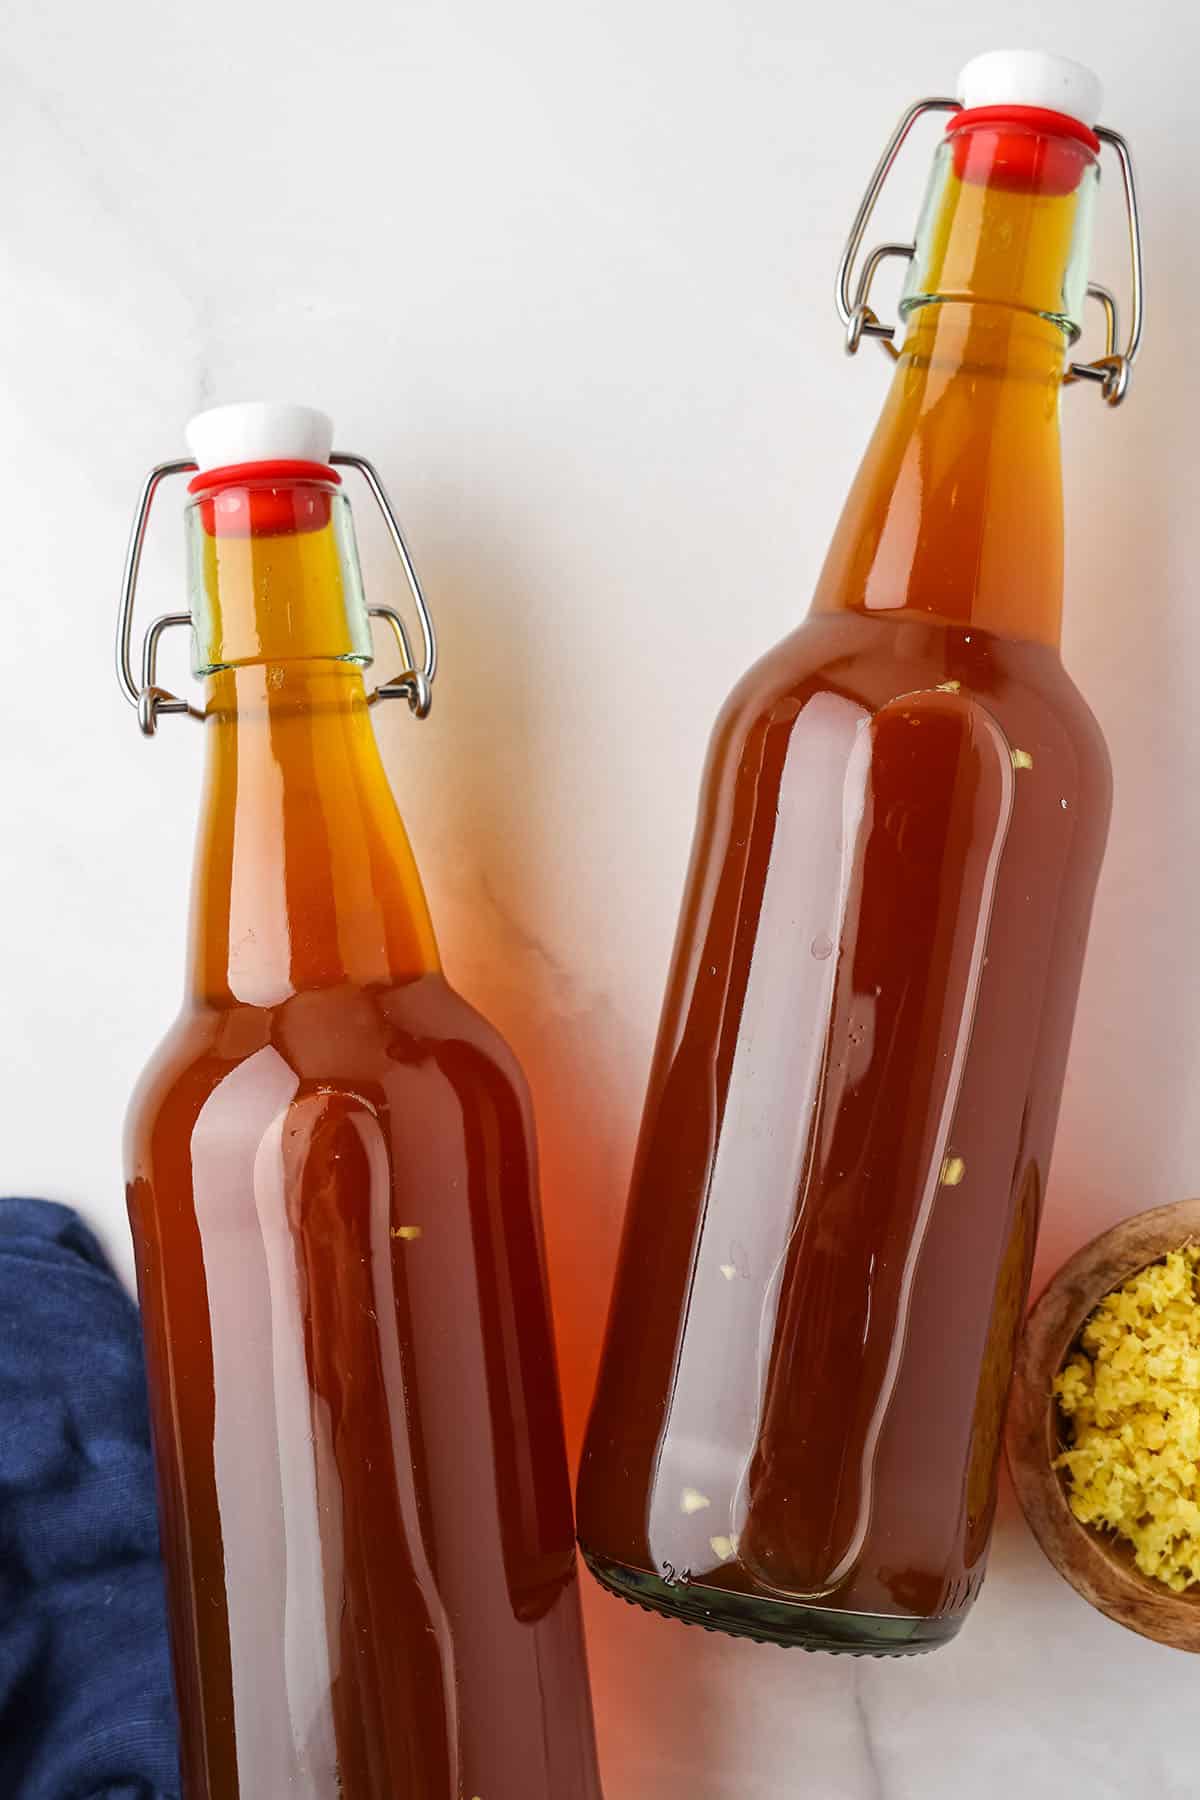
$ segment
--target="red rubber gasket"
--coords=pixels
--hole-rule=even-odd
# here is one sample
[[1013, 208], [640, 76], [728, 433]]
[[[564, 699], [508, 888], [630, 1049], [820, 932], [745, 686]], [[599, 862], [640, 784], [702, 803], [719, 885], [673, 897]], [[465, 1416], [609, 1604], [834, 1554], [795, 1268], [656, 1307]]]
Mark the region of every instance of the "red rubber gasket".
[[233, 483], [242, 484], [260, 480], [321, 481], [337, 485], [341, 485], [341, 476], [333, 467], [315, 462], [296, 459], [273, 459], [246, 462], [199, 472], [188, 482], [188, 492], [196, 493]]
[[1093, 130], [1077, 118], [1050, 109], [1012, 104], [988, 106], [962, 110], [951, 116], [946, 128], [948, 135], [976, 125], [1020, 124], [1044, 134], [1072, 137], [1085, 144], [1096, 154], [1100, 153], [1101, 141]]
[[341, 486], [341, 476], [329, 465], [293, 459], [253, 461], [200, 472], [188, 483], [188, 492], [197, 495], [201, 521], [206, 534], [224, 539], [275, 536], [312, 532], [328, 525], [331, 514], [331, 486]]
[[964, 182], [1049, 195], [1065, 195], [1074, 191], [1101, 148], [1097, 134], [1076, 118], [1044, 108], [1013, 105], [1001, 105], [966, 109], [952, 116], [946, 128], [953, 150], [955, 174]]

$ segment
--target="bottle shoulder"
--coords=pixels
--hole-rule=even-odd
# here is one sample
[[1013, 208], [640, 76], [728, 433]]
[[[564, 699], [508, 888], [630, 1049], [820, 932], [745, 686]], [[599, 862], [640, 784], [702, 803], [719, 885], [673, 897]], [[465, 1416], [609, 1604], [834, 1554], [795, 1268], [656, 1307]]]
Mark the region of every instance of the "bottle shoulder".
[[304, 1090], [357, 1095], [373, 1106], [396, 1107], [430, 1080], [455, 1094], [462, 1106], [529, 1108], [526, 1084], [515, 1055], [497, 1030], [438, 973], [431, 972], [411, 981], [363, 988], [350, 984], [295, 994], [273, 1007], [237, 1003], [187, 1005], [146, 1066], [131, 1103], [127, 1127], [131, 1155], [136, 1142], [163, 1126], [190, 1130], [220, 1096], [233, 1104], [248, 1103], [253, 1095], [272, 1105]]
[[866, 721], [899, 704], [919, 708], [925, 697], [946, 696], [983, 709], [1009, 740], [1015, 757], [1021, 751], [1061, 763], [1106, 808], [1111, 786], [1110, 764], [1101, 728], [1055, 647], [929, 621], [830, 613], [813, 615], [750, 668], [732, 690], [716, 723], [711, 746], [712, 766], [726, 767], [731, 756], [738, 761], [768, 731], [790, 732], [819, 696], [824, 711], [853, 709]]

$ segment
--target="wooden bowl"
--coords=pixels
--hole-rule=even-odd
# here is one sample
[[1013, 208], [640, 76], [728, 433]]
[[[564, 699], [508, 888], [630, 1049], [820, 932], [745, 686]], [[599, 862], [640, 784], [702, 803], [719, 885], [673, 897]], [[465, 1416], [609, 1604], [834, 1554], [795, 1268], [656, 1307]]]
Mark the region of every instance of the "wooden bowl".
[[1007, 1456], [1019, 1500], [1041, 1549], [1073, 1587], [1104, 1614], [1139, 1634], [1175, 1648], [1200, 1653], [1200, 1588], [1177, 1594], [1137, 1570], [1131, 1546], [1081, 1523], [1070, 1510], [1063, 1475], [1052, 1465], [1062, 1446], [1058, 1410], [1051, 1388], [1089, 1314], [1106, 1294], [1170, 1251], [1200, 1237], [1200, 1200], [1188, 1200], [1148, 1211], [1124, 1221], [1083, 1248], [1052, 1279], [1029, 1316], [1018, 1353], [1008, 1413]]

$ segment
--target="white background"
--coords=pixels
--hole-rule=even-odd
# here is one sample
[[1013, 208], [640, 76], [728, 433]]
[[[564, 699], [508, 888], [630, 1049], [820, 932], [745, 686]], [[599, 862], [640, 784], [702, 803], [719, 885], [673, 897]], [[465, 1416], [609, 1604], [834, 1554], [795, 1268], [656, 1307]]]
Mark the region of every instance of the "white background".
[[[545, 1154], [546, 1205], [573, 1438], [581, 1428], [708, 728], [731, 679], [803, 613], [830, 529], [888, 377], [875, 349], [847, 363], [831, 307], [831, 271], [864, 179], [896, 114], [916, 94], [948, 90], [967, 55], [1007, 42], [1059, 49], [1095, 63], [1107, 84], [1106, 119], [1126, 132], [1140, 157], [1151, 309], [1132, 399], [1110, 415], [1090, 388], [1065, 397], [1070, 526], [1067, 660], [1104, 721], [1116, 763], [1117, 795], [1042, 1242], [1041, 1275], [1117, 1216], [1200, 1189], [1200, 855], [1196, 457], [1196, 30], [1191, 6], [1059, 0], [1048, 40], [1044, 3], [803, 6], [798, 0], [544, 0], [172, 5], [115, 0], [20, 9], [0, 48], [0, 441], [3, 836], [0, 1184], [77, 1203], [129, 1273], [119, 1167], [119, 1123], [129, 1087], [178, 998], [200, 735], [176, 719], [145, 744], [111, 678], [110, 641], [128, 518], [144, 470], [180, 450], [184, 418], [212, 400], [293, 396], [332, 411], [341, 443], [376, 459], [400, 507], [443, 630], [444, 670], [428, 725], [396, 708], [380, 723], [453, 978], [508, 1031], [534, 1080]], [[989, 1585], [956, 1646], [914, 1664], [858, 1663], [742, 1645], [651, 1620], [590, 1589], [589, 1626], [608, 1800], [923, 1800], [1197, 1795], [1194, 1665], [1095, 1616], [1046, 1566], [1006, 1495]], [[165, 496], [146, 570], [146, 609], [183, 604], [179, 494]], [[879, 223], [881, 236], [909, 233], [931, 141], [916, 146]], [[1109, 180], [1095, 273], [1125, 293], [1117, 188]], [[394, 599], [397, 575], [363, 503], [358, 509], [372, 594]]]

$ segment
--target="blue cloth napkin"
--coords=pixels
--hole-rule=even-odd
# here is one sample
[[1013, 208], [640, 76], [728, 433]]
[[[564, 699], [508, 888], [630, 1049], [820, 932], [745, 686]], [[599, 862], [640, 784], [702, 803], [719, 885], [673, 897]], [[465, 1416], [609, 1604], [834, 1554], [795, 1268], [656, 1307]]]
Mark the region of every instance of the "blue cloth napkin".
[[5, 1800], [173, 1800], [179, 1793], [176, 1737], [140, 1331], [136, 1308], [119, 1283], [91, 1232], [64, 1206], [32, 1199], [0, 1198], [0, 1795]]

